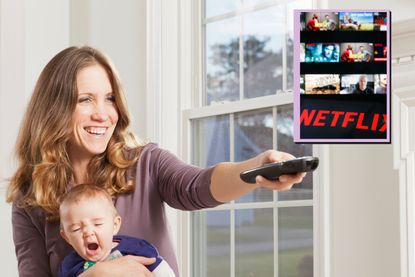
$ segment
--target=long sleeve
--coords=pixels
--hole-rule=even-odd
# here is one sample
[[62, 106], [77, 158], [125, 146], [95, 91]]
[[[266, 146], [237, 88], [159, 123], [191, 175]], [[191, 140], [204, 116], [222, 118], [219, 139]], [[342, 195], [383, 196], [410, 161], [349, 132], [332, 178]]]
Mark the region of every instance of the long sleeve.
[[214, 199], [210, 190], [211, 176], [214, 168], [201, 168], [187, 164], [180, 160], [174, 155], [168, 151], [158, 148], [154, 148], [151, 153], [150, 166], [151, 164], [151, 173], [157, 181], [158, 189], [161, 196], [164, 201], [171, 206], [183, 210], [194, 210], [216, 206], [222, 203]]
[[42, 276], [46, 277], [52, 275], [50, 271], [49, 259], [45, 247], [45, 240], [44, 233], [40, 230], [40, 226], [36, 226], [29, 214], [23, 209], [17, 207], [13, 202], [12, 213], [13, 237], [16, 255], [18, 262], [18, 269], [20, 277]]

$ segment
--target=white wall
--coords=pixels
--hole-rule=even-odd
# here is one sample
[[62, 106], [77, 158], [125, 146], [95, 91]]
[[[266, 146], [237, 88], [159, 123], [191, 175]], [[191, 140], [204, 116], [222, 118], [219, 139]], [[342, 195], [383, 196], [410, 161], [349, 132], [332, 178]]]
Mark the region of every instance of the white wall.
[[49, 59], [60, 50], [68, 46], [69, 30], [69, 5], [67, 0], [58, 1], [44, 0], [37, 1], [23, 0], [16, 1], [0, 0], [0, 7], [0, 128], [1, 132], [0, 145], [0, 198], [0, 217], [5, 221], [0, 229], [0, 235], [2, 239], [0, 259], [2, 263], [2, 276], [17, 276], [17, 267], [12, 240], [12, 235], [10, 217], [10, 205], [4, 202], [6, 179], [10, 177], [15, 167], [12, 153], [20, 122], [35, 82], [40, 71]]
[[[0, 126], [1, 132], [0, 155], [0, 217], [5, 221], [0, 229], [0, 235], [2, 238], [1, 248], [5, 250], [1, 252], [0, 257], [2, 264], [6, 265], [4, 269], [6, 275], [11, 276], [17, 276], [10, 219], [11, 210], [10, 205], [4, 202], [6, 179], [12, 173], [12, 166], [11, 151], [18, 128], [17, 123], [23, 110], [22, 103], [25, 103], [25, 94], [24, 73], [24, 49], [23, 44], [24, 16], [22, 11], [23, 7], [18, 1], [10, 1], [7, 3], [1, 0], [0, 5], [0, 114]], [[13, 28], [15, 31], [14, 35], [10, 30]], [[18, 120], [8, 120], [12, 117]]]
[[331, 145], [330, 150], [331, 174], [330, 189], [330, 200], [331, 262], [331, 276], [340, 277], [381, 277], [400, 276], [399, 199], [399, 191], [398, 172], [393, 169], [392, 145]]

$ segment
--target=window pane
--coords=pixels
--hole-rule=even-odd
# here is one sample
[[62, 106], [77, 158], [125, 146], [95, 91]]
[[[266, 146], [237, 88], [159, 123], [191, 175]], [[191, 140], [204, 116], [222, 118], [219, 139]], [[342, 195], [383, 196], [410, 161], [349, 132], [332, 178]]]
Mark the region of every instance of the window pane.
[[214, 117], [210, 117], [198, 120], [193, 120], [192, 123], [193, 142], [192, 161], [193, 164], [205, 167], [211, 166], [217, 163], [225, 161], [229, 161], [230, 150], [229, 137], [229, 116], [216, 116]]
[[285, 24], [285, 16], [281, 7], [275, 7], [263, 10], [248, 14], [244, 16], [244, 98], [250, 98], [268, 95], [275, 94], [277, 90], [281, 90], [282, 86], [283, 70], [282, 65], [283, 45], [285, 41], [285, 36], [284, 32]]
[[206, 17], [211, 17], [216, 16], [234, 11], [236, 10], [239, 5], [240, 0], [205, 0], [205, 9]]
[[[273, 146], [273, 124], [272, 111], [260, 111], [256, 110], [256, 111], [241, 113], [235, 115], [235, 128], [234, 132], [235, 142], [235, 161], [242, 161], [253, 157], [267, 149], [271, 149]], [[236, 200], [236, 202], [256, 202], [273, 201], [273, 190], [265, 189], [260, 188], [253, 191]]]
[[262, 277], [273, 276], [273, 209], [250, 209], [248, 210], [239, 210], [235, 211], [235, 227], [236, 231], [235, 238], [235, 246], [236, 250], [235, 257], [235, 276], [242, 277], [260, 276]]
[[206, 104], [208, 105], [213, 102], [230, 101], [239, 100], [239, 51], [240, 16], [211, 23], [206, 25], [206, 93]]
[[279, 276], [290, 277], [313, 277], [313, 207], [290, 207], [288, 208], [278, 208], [278, 226], [279, 264]]
[[230, 211], [214, 211], [204, 212], [202, 211], [193, 213], [193, 231], [194, 253], [198, 253], [193, 262], [193, 276], [230, 276]]
[[[277, 106], [277, 150], [287, 152], [297, 157], [306, 156], [312, 156], [312, 144], [295, 144], [293, 141], [293, 106], [292, 104]], [[278, 193], [278, 200], [297, 200], [312, 199], [313, 195], [313, 184], [312, 173], [308, 173], [304, 179], [302, 183], [294, 185], [292, 189], [288, 191]]]
[[286, 40], [287, 48], [287, 89], [292, 91], [293, 87], [293, 72], [294, 68], [293, 61], [294, 56], [293, 54], [294, 48], [293, 50], [294, 32], [293, 30], [294, 26], [294, 19], [294, 9], [311, 9], [313, 1], [307, 0], [301, 0], [292, 2], [287, 5], [287, 28], [288, 26], [287, 35], [287, 42]]

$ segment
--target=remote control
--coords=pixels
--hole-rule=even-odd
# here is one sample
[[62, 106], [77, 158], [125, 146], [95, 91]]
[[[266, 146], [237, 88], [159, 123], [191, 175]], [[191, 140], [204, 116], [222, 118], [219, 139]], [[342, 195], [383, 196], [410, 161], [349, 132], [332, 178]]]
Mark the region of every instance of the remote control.
[[318, 166], [320, 160], [316, 157], [307, 156], [305, 157], [301, 157], [281, 162], [265, 164], [264, 166], [259, 167], [247, 170], [241, 173], [240, 174], [240, 178], [244, 181], [248, 183], [255, 183], [256, 176], [260, 175], [267, 179], [272, 180], [277, 180], [279, 176], [286, 174], [294, 174], [300, 172], [309, 172], [314, 171]]

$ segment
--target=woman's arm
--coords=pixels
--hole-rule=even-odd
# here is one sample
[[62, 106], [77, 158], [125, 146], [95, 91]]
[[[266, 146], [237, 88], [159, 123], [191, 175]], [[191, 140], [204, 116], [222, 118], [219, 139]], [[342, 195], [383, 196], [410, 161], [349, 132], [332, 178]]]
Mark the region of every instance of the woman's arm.
[[222, 202], [227, 202], [236, 199], [253, 190], [256, 188], [261, 187], [280, 191], [289, 190], [296, 183], [300, 183], [305, 175], [305, 173], [300, 173], [293, 175], [283, 175], [279, 177], [279, 181], [270, 181], [260, 176], [256, 176], [256, 184], [245, 183], [239, 177], [241, 172], [248, 169], [261, 166], [268, 163], [278, 162], [295, 158], [293, 156], [284, 152], [280, 152], [273, 150], [268, 150], [251, 159], [236, 163], [231, 163], [227, 162], [216, 165], [211, 178], [211, 193], [216, 200]]
[[218, 164], [213, 168], [208, 168], [204, 169], [186, 164], [168, 151], [156, 148], [151, 153], [149, 166], [152, 170], [152, 174], [157, 181], [159, 192], [164, 201], [172, 207], [184, 210], [193, 210], [216, 206], [235, 199], [258, 187], [280, 190], [285, 190], [290, 189], [293, 184], [301, 182], [305, 174], [287, 175], [280, 176], [279, 181], [269, 181], [261, 177], [257, 177], [257, 184], [249, 184], [242, 181], [239, 177], [240, 172], [250, 168], [257, 167], [268, 163], [288, 160], [294, 158], [292, 155], [286, 153], [273, 150], [266, 151], [251, 159], [242, 162], [234, 163], [227, 162]]
[[34, 275], [39, 276], [52, 276], [50, 268], [48, 254], [47, 256], [45, 245], [45, 237], [39, 227], [35, 225], [31, 218], [24, 209], [18, 208], [13, 202], [12, 211], [12, 216], [13, 238], [15, 246], [15, 250], [18, 263], [19, 277], [29, 277]]

